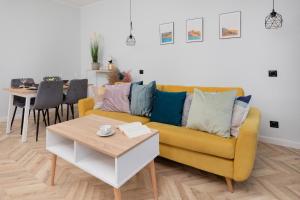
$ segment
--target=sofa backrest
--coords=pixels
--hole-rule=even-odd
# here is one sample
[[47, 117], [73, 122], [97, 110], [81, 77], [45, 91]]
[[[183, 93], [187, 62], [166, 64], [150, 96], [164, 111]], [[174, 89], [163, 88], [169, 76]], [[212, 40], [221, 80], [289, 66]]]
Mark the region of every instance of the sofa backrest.
[[157, 89], [162, 91], [169, 92], [180, 92], [184, 91], [190, 93], [192, 93], [194, 89], [195, 88], [199, 89], [205, 92], [223, 92], [227, 91], [236, 90], [237, 92], [237, 96], [244, 96], [244, 91], [242, 88], [234, 87], [208, 87], [190, 86], [185, 86], [167, 85], [157, 85]]

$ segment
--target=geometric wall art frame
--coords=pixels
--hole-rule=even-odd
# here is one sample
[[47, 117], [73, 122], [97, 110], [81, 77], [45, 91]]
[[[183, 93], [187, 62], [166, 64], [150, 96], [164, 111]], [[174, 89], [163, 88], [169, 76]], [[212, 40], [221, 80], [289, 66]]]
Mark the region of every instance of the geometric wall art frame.
[[174, 22], [170, 22], [168, 23], [164, 23], [159, 25], [160, 42], [161, 45], [172, 44], [174, 44]]
[[202, 42], [203, 40], [203, 18], [193, 18], [195, 19], [190, 19], [186, 20], [186, 41], [187, 43], [196, 42]]
[[219, 15], [219, 38], [221, 39], [240, 38], [241, 36], [241, 11], [237, 11], [233, 12], [225, 13]]

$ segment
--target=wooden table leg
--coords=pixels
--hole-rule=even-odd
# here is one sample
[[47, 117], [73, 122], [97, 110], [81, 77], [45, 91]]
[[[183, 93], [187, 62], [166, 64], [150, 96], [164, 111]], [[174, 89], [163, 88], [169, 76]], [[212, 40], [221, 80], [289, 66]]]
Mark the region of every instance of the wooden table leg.
[[10, 134], [11, 132], [11, 125], [13, 105], [13, 100], [14, 96], [10, 94], [9, 97], [8, 111], [7, 118], [6, 130], [6, 134]]
[[158, 200], [158, 193], [157, 184], [156, 173], [154, 160], [152, 161], [151, 161], [149, 165], [151, 177], [152, 185], [153, 189], [154, 197], [155, 200]]
[[52, 159], [51, 174], [51, 186], [54, 186], [55, 175], [56, 167], [57, 155], [53, 154], [52, 155]]
[[121, 200], [121, 190], [116, 188], [114, 188], [114, 194], [115, 200]]
[[31, 99], [30, 97], [26, 97], [25, 106], [24, 120], [23, 124], [24, 124], [22, 132], [22, 141], [24, 144], [27, 140], [28, 130], [28, 120], [30, 107], [30, 103]]

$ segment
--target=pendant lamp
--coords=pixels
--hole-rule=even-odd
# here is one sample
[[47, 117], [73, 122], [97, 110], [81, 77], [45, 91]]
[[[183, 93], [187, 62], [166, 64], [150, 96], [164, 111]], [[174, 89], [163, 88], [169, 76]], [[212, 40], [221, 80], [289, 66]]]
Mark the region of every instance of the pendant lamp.
[[135, 46], [136, 42], [136, 40], [132, 33], [133, 28], [132, 17], [132, 5], [131, 0], [130, 1], [130, 34], [127, 38], [126, 43], [127, 46]]
[[265, 28], [268, 29], [277, 29], [282, 27], [283, 19], [282, 20], [282, 15], [281, 15], [275, 11], [274, 6], [274, 0], [273, 1], [273, 9], [271, 13], [265, 18]]

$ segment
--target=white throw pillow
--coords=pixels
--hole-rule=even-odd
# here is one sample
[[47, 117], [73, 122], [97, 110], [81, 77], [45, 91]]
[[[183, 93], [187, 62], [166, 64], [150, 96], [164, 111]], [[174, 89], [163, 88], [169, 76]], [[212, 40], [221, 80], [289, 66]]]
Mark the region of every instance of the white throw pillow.
[[231, 135], [237, 137], [238, 137], [239, 131], [239, 130], [241, 126], [245, 120], [248, 114], [250, 107], [249, 103], [251, 98], [251, 95], [247, 96], [238, 97], [235, 101], [233, 111], [231, 127]]

